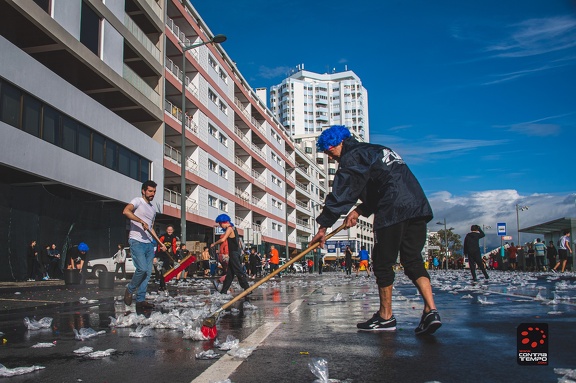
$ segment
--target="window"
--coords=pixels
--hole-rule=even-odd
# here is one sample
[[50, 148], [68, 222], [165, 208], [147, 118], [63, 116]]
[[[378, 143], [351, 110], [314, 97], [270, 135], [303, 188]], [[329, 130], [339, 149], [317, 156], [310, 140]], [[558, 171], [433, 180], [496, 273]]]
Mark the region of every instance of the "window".
[[42, 139], [55, 145], [59, 145], [59, 136], [60, 114], [55, 110], [49, 107], [44, 106], [43, 116]]
[[336, 173], [336, 169], [332, 168], [327, 169], [329, 170], [329, 175], [334, 175]]
[[305, 153], [310, 154], [312, 153], [312, 148], [310, 147], [305, 147]]
[[220, 133], [219, 134], [219, 138], [220, 144], [221, 142], [224, 146], [228, 146], [227, 139], [227, 138], [224, 134]]
[[208, 57], [208, 62], [211, 67], [216, 70], [217, 64], [214, 58], [210, 55]]
[[95, 132], [93, 133], [92, 146], [92, 160], [97, 163], [101, 165], [105, 164], [104, 163], [104, 152], [105, 140], [104, 136], [101, 135]]
[[273, 222], [272, 224], [272, 228], [273, 230], [277, 230], [277, 226], [279, 226], [277, 224]]
[[218, 201], [216, 197], [209, 195], [208, 196], [208, 205], [212, 207], [217, 207], [217, 201]]
[[131, 175], [130, 174], [130, 153], [127, 149], [123, 147], [119, 147], [118, 154], [118, 171], [123, 174], [127, 176]]
[[80, 29], [80, 42], [83, 44], [95, 54], [98, 56], [99, 54], [99, 46], [100, 24], [100, 19], [96, 12], [85, 2], [82, 2], [81, 18]]
[[227, 79], [228, 77], [224, 70], [221, 67], [219, 70], [219, 75], [221, 79], [225, 82], [227, 82]]
[[114, 142], [110, 140], [106, 140], [105, 161], [105, 166], [109, 168], [114, 170], [118, 170], [118, 159], [117, 155], [118, 149], [118, 145]]
[[281, 232], [283, 231], [283, 226], [279, 224], [278, 224], [277, 228], [278, 226], [278, 231]]
[[217, 136], [217, 129], [213, 126], [210, 124], [208, 124], [208, 128], [209, 134], [215, 137]]
[[215, 93], [210, 89], [209, 88], [208, 93], [209, 98], [212, 102], [217, 103], [218, 98], [217, 97]]
[[4, 82], [1, 89], [2, 92], [0, 100], [0, 119], [4, 122], [15, 127], [20, 127], [20, 115], [21, 91], [17, 88], [10, 85]]
[[209, 159], [208, 162], [208, 166], [209, 170], [210, 170], [216, 173], [217, 171], [217, 166], [216, 162], [213, 161]]
[[22, 129], [27, 132], [37, 137], [41, 136], [40, 135], [41, 109], [41, 102], [28, 95], [24, 95], [24, 99], [23, 114]]
[[220, 176], [226, 179], [228, 179], [228, 174], [226, 169], [221, 166], [219, 168], [219, 172]]
[[129, 159], [130, 164], [129, 177], [133, 178], [134, 179], [138, 179], [139, 173], [139, 157], [136, 153], [130, 152]]
[[61, 146], [62, 148], [71, 152], [76, 153], [77, 137], [77, 129], [79, 124], [74, 120], [68, 117], [64, 117], [62, 125], [62, 137]]
[[227, 105], [221, 100], [218, 101], [218, 102], [220, 110], [224, 113], [227, 114]]
[[222, 201], [220, 201], [219, 204], [219, 209], [225, 212], [228, 212], [228, 204], [226, 202]]
[[91, 134], [90, 130], [86, 127], [81, 124], [78, 128], [78, 150], [77, 154], [87, 159], [90, 159]]
[[151, 165], [150, 161], [143, 158], [140, 158], [140, 181], [145, 182], [145, 181], [150, 179], [150, 165]]

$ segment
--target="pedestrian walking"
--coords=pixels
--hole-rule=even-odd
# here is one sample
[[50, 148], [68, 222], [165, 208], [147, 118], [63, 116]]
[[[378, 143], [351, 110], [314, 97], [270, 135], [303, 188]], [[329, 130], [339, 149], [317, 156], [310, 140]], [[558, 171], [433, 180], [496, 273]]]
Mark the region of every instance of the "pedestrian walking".
[[156, 214], [156, 210], [152, 202], [155, 196], [157, 184], [153, 181], [149, 180], [142, 184], [141, 191], [141, 196], [133, 199], [126, 206], [123, 211], [124, 216], [130, 220], [130, 225], [129, 242], [132, 260], [136, 269], [132, 278], [126, 287], [124, 295], [124, 303], [128, 306], [132, 305], [133, 295], [136, 292], [136, 307], [142, 309], [150, 309], [155, 306], [145, 300], [148, 282], [151, 276], [155, 251], [154, 239], [159, 245], [161, 251], [168, 251], [163, 242], [159, 239], [153, 227]]
[[60, 265], [61, 255], [55, 244], [52, 244], [49, 253], [49, 258], [50, 258], [48, 274], [49, 274], [51, 278], [57, 278], [61, 277], [62, 273], [61, 272]]
[[473, 282], [477, 282], [476, 267], [483, 273], [485, 279], [489, 279], [489, 276], [484, 265], [481, 255], [479, 240], [485, 236], [485, 234], [482, 230], [479, 225], [472, 225], [470, 231], [466, 236], [464, 242], [464, 254], [468, 256], [470, 269], [472, 277]]
[[536, 263], [536, 271], [545, 271], [544, 266], [545, 268], [545, 265], [546, 245], [542, 242], [540, 238], [537, 238], [534, 247]]
[[38, 276], [39, 272], [38, 253], [37, 244], [36, 240], [32, 240], [30, 244], [27, 249], [27, 281], [35, 281]]
[[345, 253], [345, 267], [346, 275], [351, 275], [352, 263], [352, 251], [350, 248], [350, 246], [346, 246]]
[[254, 280], [259, 273], [259, 269], [261, 264], [261, 260], [260, 256], [256, 253], [256, 248], [252, 247], [250, 251], [249, 260], [250, 267], [251, 271], [251, 275], [250, 278]]
[[549, 271], [556, 272], [554, 268], [556, 264], [557, 250], [555, 246], [553, 241], [549, 241], [549, 243], [547, 247], [546, 255], [548, 260], [548, 263]]
[[126, 269], [125, 265], [126, 261], [126, 252], [122, 244], [118, 244], [118, 251], [114, 254], [112, 258], [113, 258], [115, 265], [115, 278], [117, 279], [121, 279], [118, 273], [120, 269], [122, 272], [121, 280], [123, 281], [126, 280]]
[[368, 277], [370, 277], [369, 266], [369, 261], [370, 259], [368, 251], [367, 251], [365, 245], [361, 246], [361, 249], [358, 256], [360, 261], [359, 266], [356, 271], [356, 276], [358, 276], [359, 272], [363, 270], [365, 270], [367, 274]]
[[[342, 214], [347, 214], [344, 220], [346, 228], [357, 225], [359, 215], [367, 217], [374, 214], [374, 232], [376, 241], [372, 255], [373, 269], [378, 287], [380, 300], [379, 310], [369, 320], [356, 324], [359, 330], [369, 331], [396, 330], [396, 320], [392, 311], [392, 301], [393, 285], [395, 274], [393, 268], [399, 253], [405, 273], [418, 289], [424, 300], [424, 308], [420, 322], [415, 331], [416, 335], [433, 334], [441, 325], [441, 320], [435, 305], [429, 276], [422, 261], [421, 252], [426, 241], [426, 224], [433, 218], [432, 210], [420, 185], [400, 156], [389, 148], [381, 145], [358, 142], [345, 126], [335, 125], [322, 132], [317, 141], [317, 149], [339, 163], [339, 167], [335, 175], [331, 192], [326, 197], [322, 212], [316, 219], [320, 226], [311, 243], [319, 242], [324, 247], [327, 228], [332, 226]], [[350, 210], [359, 200], [363, 202], [350, 212]]]
[[276, 249], [274, 245], [271, 245], [270, 250], [269, 257], [270, 271], [271, 273], [278, 269], [280, 261], [279, 257], [279, 253], [277, 249]]
[[571, 234], [569, 230], [565, 230], [562, 237], [559, 239], [558, 244], [559, 245], [558, 250], [558, 257], [559, 259], [553, 270], [555, 273], [561, 265], [561, 272], [565, 271], [568, 258], [568, 252], [572, 255], [572, 250], [570, 246], [570, 236]]
[[222, 294], [226, 294], [231, 285], [234, 278], [236, 276], [241, 287], [245, 290], [249, 288], [247, 277], [242, 264], [243, 257], [242, 252], [243, 247], [236, 229], [231, 221], [230, 217], [224, 213], [215, 218], [215, 221], [225, 232], [218, 241], [211, 244], [210, 247], [214, 247], [216, 245], [226, 241], [228, 245], [229, 257], [229, 262], [224, 282], [220, 292]]

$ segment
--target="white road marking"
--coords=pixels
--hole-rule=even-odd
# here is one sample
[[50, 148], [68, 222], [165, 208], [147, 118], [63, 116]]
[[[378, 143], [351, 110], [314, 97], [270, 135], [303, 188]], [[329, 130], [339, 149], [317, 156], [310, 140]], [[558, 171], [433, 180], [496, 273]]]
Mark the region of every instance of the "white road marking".
[[[231, 374], [242, 364], [243, 360], [241, 359], [236, 359], [227, 354], [226, 354], [214, 363], [200, 375], [194, 379], [191, 383], [206, 383], [222, 381], [228, 379]], [[247, 338], [238, 344], [240, 348], [252, 347], [257, 348], [283, 321], [271, 321], [273, 322], [268, 322], [258, 328]], [[283, 310], [283, 314], [289, 314], [295, 312], [304, 300], [300, 299], [295, 301]]]

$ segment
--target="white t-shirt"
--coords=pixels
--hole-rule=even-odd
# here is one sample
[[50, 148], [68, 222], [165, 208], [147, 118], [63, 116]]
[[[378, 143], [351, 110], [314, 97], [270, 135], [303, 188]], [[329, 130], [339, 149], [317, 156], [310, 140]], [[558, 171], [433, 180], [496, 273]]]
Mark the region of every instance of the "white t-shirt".
[[559, 249], [566, 250], [567, 250], [566, 243], [567, 241], [568, 243], [568, 237], [566, 236], [562, 236], [560, 239]]
[[[129, 202], [135, 207], [134, 214], [141, 219], [151, 228], [155, 219], [156, 211], [154, 206], [141, 197], [136, 197]], [[150, 233], [144, 231], [141, 223], [131, 220], [130, 223], [130, 229], [129, 238], [144, 243], [151, 243], [153, 238]]]

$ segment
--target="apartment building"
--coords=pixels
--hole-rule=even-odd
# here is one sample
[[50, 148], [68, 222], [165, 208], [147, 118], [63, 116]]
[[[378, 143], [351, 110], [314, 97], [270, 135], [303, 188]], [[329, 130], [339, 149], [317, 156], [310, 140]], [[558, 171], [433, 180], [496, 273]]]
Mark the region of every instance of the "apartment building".
[[[280, 123], [247, 83], [221, 45], [207, 44], [185, 51], [186, 67], [182, 73], [183, 48], [211, 40], [215, 36], [190, 3], [177, 0], [121, 0], [106, 2], [99, 0], [0, 0], [0, 130], [3, 135], [0, 165], [3, 218], [1, 236], [8, 248], [0, 254], [5, 262], [24, 259], [27, 244], [33, 239], [63, 247], [82, 241], [89, 243], [92, 256], [108, 256], [118, 243], [126, 243], [126, 222], [121, 212], [126, 203], [139, 194], [142, 180], [153, 179], [158, 184], [155, 202], [158, 211], [157, 230], [173, 223], [178, 231], [182, 207], [187, 224], [185, 241], [210, 242], [214, 239], [214, 218], [221, 213], [229, 214], [242, 235], [256, 232], [246, 241], [262, 243], [262, 251], [271, 243], [292, 253], [313, 235], [313, 212], [326, 190], [320, 183], [325, 177], [313, 159], [298, 150]], [[0, 275], [0, 279], [21, 279], [23, 262], [17, 261], [12, 269]], [[181, 191], [182, 157], [184, 161], [185, 188]], [[184, 84], [186, 101], [182, 109], [182, 80]], [[186, 145], [182, 145], [182, 124]]]
[[325, 127], [333, 125], [345, 125], [363, 141], [369, 142], [368, 93], [363, 86], [360, 78], [352, 71], [337, 72], [320, 74], [304, 70], [304, 64], [297, 66], [297, 72], [286, 78], [279, 84], [270, 88], [270, 108], [290, 133], [290, 135], [295, 136], [321, 133]]
[[[317, 138], [323, 130], [332, 125], [345, 125], [359, 141], [369, 141], [368, 94], [359, 77], [352, 71], [337, 72], [321, 74], [304, 70], [304, 64], [298, 66], [296, 71], [277, 85], [271, 87], [269, 100], [271, 110], [288, 131], [302, 151], [315, 159], [316, 163], [327, 175], [324, 186], [329, 192], [333, 181], [333, 177], [337, 170], [338, 164], [322, 153], [317, 153], [315, 145]], [[363, 245], [370, 253], [373, 247], [372, 218], [361, 217], [357, 226], [335, 236], [327, 250], [329, 260], [338, 257], [348, 244], [357, 252]], [[260, 97], [266, 98], [265, 89], [259, 89]]]

